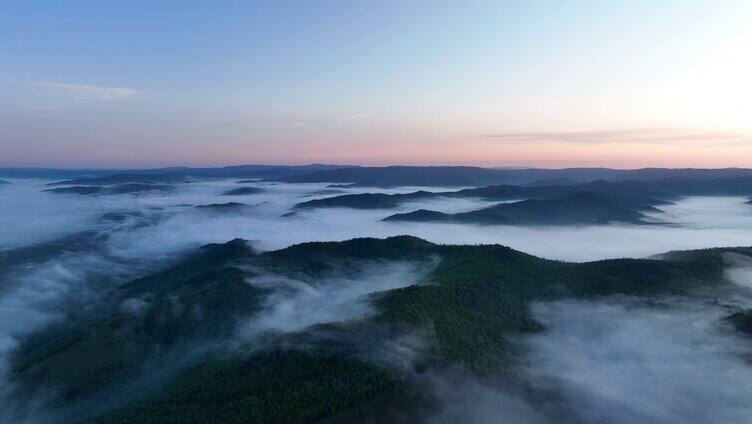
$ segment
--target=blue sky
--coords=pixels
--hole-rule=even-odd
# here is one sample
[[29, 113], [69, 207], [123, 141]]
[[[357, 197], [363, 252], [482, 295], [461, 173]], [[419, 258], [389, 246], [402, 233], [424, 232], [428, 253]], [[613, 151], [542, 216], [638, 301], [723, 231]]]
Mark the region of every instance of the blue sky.
[[0, 165], [140, 167], [144, 166], [249, 163], [449, 163], [485, 165], [588, 166], [752, 166], [751, 85], [752, 1], [435, 2], [275, 1], [271, 2], [159, 1], [9, 1], [0, 11]]

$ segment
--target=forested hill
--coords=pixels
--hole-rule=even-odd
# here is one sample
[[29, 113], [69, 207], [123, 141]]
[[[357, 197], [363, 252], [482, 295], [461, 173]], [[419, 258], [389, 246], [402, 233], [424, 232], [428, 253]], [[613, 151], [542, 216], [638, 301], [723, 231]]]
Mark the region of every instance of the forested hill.
[[646, 212], [660, 213], [660, 211], [652, 206], [624, 203], [596, 193], [582, 192], [550, 199], [533, 199], [510, 203], [504, 203], [473, 211], [450, 214], [421, 209], [415, 212], [394, 214], [383, 220], [391, 222], [407, 221], [422, 222], [450, 222], [495, 225], [592, 225], [616, 222], [634, 224], [648, 224]]
[[568, 185], [532, 186], [498, 185], [452, 191], [441, 191], [437, 192], [419, 191], [408, 193], [393, 194], [373, 193], [349, 194], [330, 197], [302, 202], [295, 205], [295, 209], [305, 209], [335, 207], [346, 207], [358, 209], [383, 209], [394, 208], [407, 202], [446, 198], [462, 198], [481, 199], [491, 201], [508, 201], [555, 198], [578, 193], [595, 193], [625, 203], [643, 206], [653, 206], [666, 204], [676, 199], [677, 195], [652, 188], [649, 184], [631, 181], [617, 182], [604, 181], [600, 180], [587, 183]]
[[340, 195], [298, 203], [295, 207], [301, 209], [336, 207], [346, 207], [358, 209], [386, 209], [396, 207], [408, 202], [444, 198], [475, 198], [492, 201], [504, 201], [536, 199], [546, 199], [584, 192], [596, 193], [624, 203], [637, 205], [656, 206], [669, 203], [683, 196], [701, 195], [712, 196], [752, 196], [752, 177], [734, 177], [736, 178], [708, 179], [671, 178], [651, 181], [612, 181], [598, 180], [585, 183], [554, 185], [495, 185], [451, 191], [439, 191], [435, 192], [419, 191], [398, 194], [366, 193]]
[[[546, 260], [499, 245], [458, 246], [433, 244], [412, 236], [379, 239], [365, 238], [339, 242], [313, 242], [258, 254], [242, 240], [205, 246], [184, 261], [151, 276], [124, 283], [107, 298], [83, 310], [70, 312], [68, 319], [27, 338], [15, 353], [11, 368], [19, 415], [37, 399], [46, 399], [43, 407], [74, 423], [82, 416], [93, 422], [153, 423], [172, 422], [309, 422], [329, 418], [383, 421], [398, 416], [407, 422], [419, 422], [432, 407], [431, 393], [421, 390], [420, 375], [460, 365], [478, 375], [499, 373], [513, 380], [517, 361], [525, 357], [525, 350], [514, 341], [518, 335], [546, 330], [530, 315], [531, 302], [569, 297], [589, 299], [617, 294], [651, 298], [660, 295], [701, 296], [705, 289], [713, 288], [716, 294], [732, 287], [724, 278], [725, 254], [752, 255], [750, 247], [668, 253], [664, 260], [626, 259], [573, 263]], [[326, 284], [372, 285], [374, 269], [390, 263], [428, 263], [427, 273], [402, 287], [371, 293], [366, 297], [373, 310], [346, 321], [313, 320], [314, 325], [288, 332], [275, 331], [258, 338], [244, 338], [238, 329], [261, 328], [273, 302], [294, 298], [300, 290], [325, 293]], [[410, 360], [393, 361], [387, 351], [406, 336], [421, 339]], [[269, 281], [271, 275], [280, 285], [248, 282]], [[300, 314], [321, 312], [307, 310], [302, 304]], [[327, 296], [311, 298], [325, 303]]]
[[109, 186], [72, 186], [60, 187], [44, 190], [48, 192], [59, 194], [98, 195], [113, 195], [128, 194], [151, 193], [159, 193], [166, 194], [176, 192], [176, 186], [168, 184], [134, 183], [126, 183]]

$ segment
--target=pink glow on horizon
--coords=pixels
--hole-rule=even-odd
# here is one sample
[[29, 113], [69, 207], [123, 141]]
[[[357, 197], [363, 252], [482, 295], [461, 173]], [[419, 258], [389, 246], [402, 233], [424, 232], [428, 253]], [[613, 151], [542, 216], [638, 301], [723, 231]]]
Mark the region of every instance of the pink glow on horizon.
[[205, 149], [186, 151], [166, 151], [135, 155], [127, 152], [105, 155], [95, 153], [62, 155], [42, 161], [37, 155], [33, 160], [1, 164], [5, 166], [45, 166], [70, 168], [77, 167], [118, 167], [201, 166], [219, 166], [243, 164], [288, 164], [295, 165], [315, 163], [364, 165], [369, 166], [404, 165], [522, 166], [552, 168], [577, 167], [606, 167], [617, 168], [668, 167], [679, 168], [752, 167], [752, 155], [747, 147], [743, 145], [728, 147], [721, 150], [704, 147], [689, 148], [675, 145], [647, 146], [621, 145], [596, 146], [566, 145], [531, 145], [492, 147], [453, 145], [437, 146], [415, 145], [396, 145], [376, 147], [346, 145], [325, 149], [315, 146], [290, 150], [285, 148], [263, 147]]

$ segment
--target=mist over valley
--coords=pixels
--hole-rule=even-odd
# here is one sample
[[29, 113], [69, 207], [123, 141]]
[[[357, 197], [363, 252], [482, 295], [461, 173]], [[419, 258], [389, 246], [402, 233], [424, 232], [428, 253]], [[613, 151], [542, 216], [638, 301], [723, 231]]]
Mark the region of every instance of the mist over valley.
[[[731, 423], [752, 418], [748, 383], [752, 294], [752, 209], [747, 202], [752, 191], [746, 177], [703, 178], [704, 183], [626, 180], [472, 187], [410, 186], [380, 187], [320, 182], [287, 182], [210, 176], [169, 182], [163, 176], [146, 182], [140, 176], [63, 180], [11, 178], [0, 189], [0, 282], [0, 365], [4, 422], [225, 422], [230, 421], [271, 422], [307, 421], [478, 422], [708, 422]], [[395, 220], [424, 210], [450, 219]]]

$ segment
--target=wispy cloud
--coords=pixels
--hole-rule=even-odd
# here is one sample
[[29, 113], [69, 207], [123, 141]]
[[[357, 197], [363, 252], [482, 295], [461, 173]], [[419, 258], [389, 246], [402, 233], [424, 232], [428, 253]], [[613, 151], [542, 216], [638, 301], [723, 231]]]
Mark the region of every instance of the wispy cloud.
[[37, 83], [34, 85], [44, 88], [55, 91], [67, 93], [74, 95], [80, 98], [85, 99], [104, 101], [115, 101], [128, 99], [141, 93], [137, 90], [123, 87], [112, 87], [88, 85], [61, 83]]
[[28, 22], [54, 25], [72, 24], [74, 20], [69, 18], [53, 15], [45, 14], [28, 17], [29, 18], [24, 19]]
[[63, 110], [63, 106], [50, 106], [31, 104], [33, 105], [25, 105], [20, 107], [25, 110], [26, 110], [46, 112], [55, 112]]
[[342, 116], [343, 119], [350, 120], [362, 120], [369, 119], [373, 117], [373, 115], [369, 113], [353, 113], [355, 114], [346, 115]]
[[214, 127], [239, 127], [262, 128], [290, 128], [305, 127], [309, 125], [304, 122], [297, 121], [291, 122], [271, 123], [267, 123], [251, 122], [235, 120], [236, 121], [219, 121], [210, 123], [209, 126]]
[[748, 134], [725, 132], [708, 132], [672, 129], [624, 129], [620, 130], [561, 132], [516, 132], [481, 134], [473, 138], [492, 139], [512, 143], [523, 143], [535, 141], [552, 142], [601, 144], [608, 143], [667, 144], [681, 141], [692, 142], [747, 142], [752, 141], [752, 135]]
[[208, 125], [211, 127], [241, 127], [248, 126], [248, 123], [241, 121], [219, 121], [215, 122], [212, 122]]

